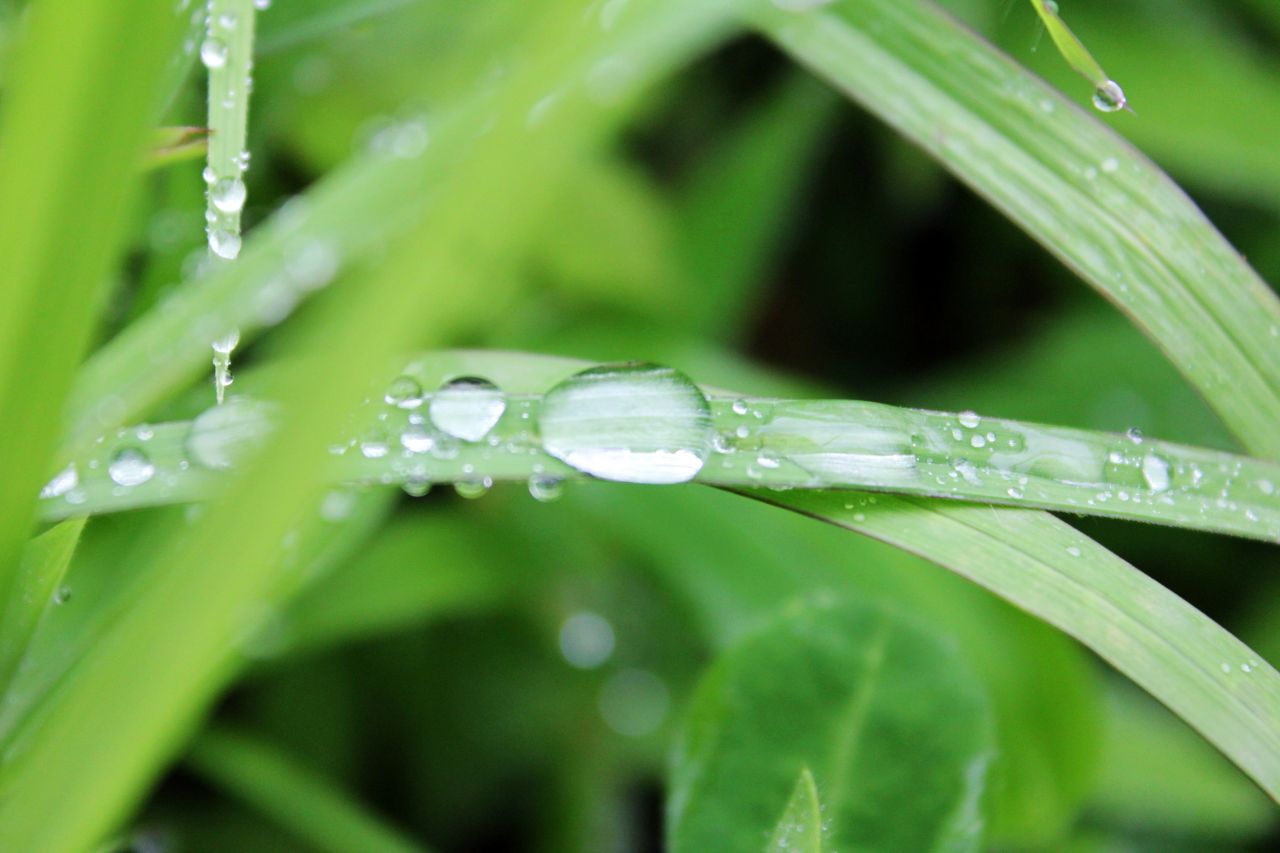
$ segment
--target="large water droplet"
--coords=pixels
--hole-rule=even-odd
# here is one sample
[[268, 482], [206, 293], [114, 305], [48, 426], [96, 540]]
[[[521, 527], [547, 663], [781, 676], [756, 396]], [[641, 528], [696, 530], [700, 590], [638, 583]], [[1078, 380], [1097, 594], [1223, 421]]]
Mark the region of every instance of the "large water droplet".
[[590, 368], [560, 383], [544, 396], [539, 426], [546, 452], [577, 469], [601, 479], [638, 483], [666, 484], [690, 481], [702, 467], [713, 446], [714, 434], [708, 401], [689, 378], [669, 368], [650, 364], [628, 364]]
[[410, 376], [403, 375], [394, 379], [388, 387], [384, 395], [384, 400], [387, 404], [406, 409], [415, 409], [423, 403], [423, 392], [420, 384]]
[[1094, 107], [1103, 112], [1115, 112], [1127, 107], [1127, 99], [1121, 87], [1114, 80], [1108, 80], [1100, 84], [1093, 94], [1092, 100]]
[[223, 213], [232, 214], [238, 213], [243, 209], [247, 195], [245, 184], [240, 178], [228, 177], [217, 180], [210, 189], [210, 200], [215, 208]]
[[135, 448], [123, 448], [114, 455], [108, 467], [108, 473], [111, 479], [118, 485], [128, 487], [136, 486], [146, 482], [152, 478], [155, 472], [155, 467], [148, 456], [140, 450]]
[[1150, 489], [1155, 492], [1162, 492], [1168, 489], [1171, 483], [1169, 462], [1156, 454], [1149, 454], [1143, 458], [1142, 471], [1145, 482]]
[[475, 442], [484, 438], [496, 425], [505, 411], [507, 403], [503, 393], [492, 383], [482, 378], [464, 377], [449, 381], [433, 395], [428, 410], [429, 417], [435, 426], [447, 434], [466, 441]]
[[221, 68], [226, 64], [228, 52], [227, 45], [219, 39], [211, 37], [206, 39], [202, 44], [200, 50], [200, 60], [208, 69], [216, 69]]

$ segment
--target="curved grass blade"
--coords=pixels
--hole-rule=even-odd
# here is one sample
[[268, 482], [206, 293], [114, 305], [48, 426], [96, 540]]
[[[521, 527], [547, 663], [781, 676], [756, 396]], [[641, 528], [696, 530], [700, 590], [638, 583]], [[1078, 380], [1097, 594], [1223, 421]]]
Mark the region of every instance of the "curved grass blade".
[[941, 161], [1131, 317], [1199, 391], [1248, 450], [1260, 456], [1280, 459], [1280, 357], [1280, 302], [1183, 193], [1159, 169], [1115, 134], [932, 6], [920, 0], [867, 0], [828, 6], [801, 15], [769, 10], [756, 18], [763, 31], [787, 51]]
[[1168, 590], [1061, 521], [1039, 512], [956, 505], [929, 499], [851, 493], [754, 490], [743, 494], [894, 544], [968, 578], [1081, 641], [1188, 722], [1258, 783], [1276, 801], [1280, 798], [1280, 673], [1213, 621]]

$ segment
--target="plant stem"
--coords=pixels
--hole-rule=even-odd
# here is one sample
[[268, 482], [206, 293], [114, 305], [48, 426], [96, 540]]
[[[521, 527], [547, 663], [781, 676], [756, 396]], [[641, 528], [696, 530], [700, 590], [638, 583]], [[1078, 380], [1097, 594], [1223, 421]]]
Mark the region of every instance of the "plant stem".
[[[211, 134], [205, 180], [208, 186], [206, 216], [211, 266], [215, 267], [232, 262], [239, 254], [241, 239], [241, 212], [247, 195], [243, 177], [249, 161], [246, 139], [255, 18], [254, 0], [209, 0], [205, 39], [200, 50], [201, 60], [208, 70], [208, 124]], [[212, 343], [216, 400], [221, 403], [230, 380], [231, 352], [239, 341], [239, 330], [227, 329]]]

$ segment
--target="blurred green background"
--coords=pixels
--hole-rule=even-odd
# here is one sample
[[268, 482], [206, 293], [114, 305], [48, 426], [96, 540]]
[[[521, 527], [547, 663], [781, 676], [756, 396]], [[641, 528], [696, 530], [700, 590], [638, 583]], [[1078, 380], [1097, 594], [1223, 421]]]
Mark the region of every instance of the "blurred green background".
[[[660, 849], [666, 765], [692, 686], [712, 657], [790, 598], [829, 588], [922, 615], [951, 637], [991, 691], [1002, 751], [989, 800], [992, 850], [1261, 850], [1280, 843], [1273, 806], [1207, 744], [1077, 646], [965, 583], [894, 550], [697, 486], [658, 490], [586, 484], [543, 506], [512, 485], [471, 503], [439, 488], [424, 498], [369, 493], [326, 544], [327, 576], [255, 635], [245, 674], [219, 702], [209, 734], [158, 785], [120, 842], [141, 851], [318, 850], [228, 779], [224, 762], [239, 743], [343, 790], [417, 842], [452, 851], [644, 851]], [[647, 359], [677, 366], [704, 383], [762, 394], [828, 395], [1120, 431], [1231, 449], [1231, 438], [1150, 343], [1013, 225], [895, 135], [754, 38], [740, 38], [651, 92], [621, 141], [580, 164], [536, 236], [501, 268], [522, 280], [524, 297], [465, 344], [603, 359]], [[1128, 93], [1136, 112], [1106, 118], [1172, 174], [1268, 282], [1280, 282], [1280, 6], [1270, 0], [1063, 0], [1063, 14]], [[511, 4], [400, 0], [277, 0], [261, 15], [251, 114], [248, 231], [395, 121], [424, 110], [488, 58], [474, 50], [503, 29]], [[1231, 629], [1274, 662], [1280, 661], [1280, 592], [1274, 548], [1183, 531], [1082, 519], [1078, 526]], [[134, 217], [129, 258], [108, 307], [102, 340], [154, 305], [204, 256], [202, 165], [190, 162], [154, 173]], [[74, 634], [78, 600], [122, 595], [131, 551], [183, 517], [179, 508], [93, 519], [66, 582], [71, 596], [44, 635]], [[1087, 102], [1088, 87], [1063, 65], [1025, 2], [948, 0], [942, 5], [1069, 94]], [[203, 80], [193, 72], [166, 123], [203, 123]], [[290, 330], [287, 324], [238, 355], [244, 384]], [[204, 384], [165, 414], [186, 417], [208, 404]], [[13, 21], [15, 4], [0, 3], [0, 21]]]

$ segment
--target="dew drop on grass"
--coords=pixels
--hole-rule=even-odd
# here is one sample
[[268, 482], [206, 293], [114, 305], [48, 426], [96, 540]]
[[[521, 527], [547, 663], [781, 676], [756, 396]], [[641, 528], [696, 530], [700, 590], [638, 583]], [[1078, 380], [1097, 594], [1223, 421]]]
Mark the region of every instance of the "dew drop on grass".
[[1127, 99], [1121, 87], [1114, 80], [1106, 80], [1096, 88], [1092, 98], [1093, 105], [1100, 111], [1109, 113], [1118, 111], [1127, 107]]
[[555, 476], [540, 474], [535, 474], [529, 478], [528, 485], [530, 496], [536, 501], [545, 503], [557, 500], [563, 494], [563, 479]]
[[200, 58], [203, 65], [210, 69], [218, 69], [223, 67], [227, 62], [228, 49], [225, 43], [219, 39], [211, 37], [204, 40], [200, 49]]
[[492, 487], [493, 482], [491, 478], [485, 477], [477, 479], [460, 480], [454, 484], [455, 491], [461, 497], [470, 500], [481, 498], [489, 492]]
[[217, 210], [223, 213], [230, 214], [237, 214], [243, 209], [247, 195], [245, 184], [239, 178], [228, 177], [217, 180], [210, 189], [210, 201]]
[[543, 399], [539, 425], [545, 451], [578, 470], [601, 479], [634, 483], [667, 484], [690, 481], [700, 471], [713, 448], [714, 434], [708, 401], [689, 378], [670, 368], [640, 362], [591, 368], [570, 377], [551, 389]]
[[147, 455], [139, 449], [130, 447], [117, 451], [110, 461], [108, 468], [108, 474], [112, 481], [121, 486], [128, 487], [140, 485], [150, 480], [155, 473], [155, 466]]
[[494, 428], [506, 410], [507, 402], [501, 390], [487, 380], [475, 377], [463, 377], [449, 381], [433, 395], [428, 410], [429, 417], [435, 426], [450, 436], [471, 442], [479, 442]]
[[403, 448], [411, 453], [426, 453], [432, 450], [436, 443], [434, 438], [421, 424], [410, 424], [399, 436], [400, 443]]
[[420, 384], [410, 376], [403, 375], [393, 380], [384, 394], [384, 401], [388, 404], [404, 409], [414, 409], [420, 407], [423, 401], [423, 392]]
[[253, 0], [253, 4], [256, 10], [265, 11], [271, 7], [272, 0]]
[[51, 498], [64, 496], [78, 485], [78, 474], [74, 464], [70, 464], [54, 476], [42, 489], [40, 493], [40, 498]]
[[974, 411], [963, 411], [956, 417], [961, 426], [971, 429], [978, 427], [980, 423], [980, 418]]
[[429, 493], [432, 483], [427, 479], [419, 477], [410, 477], [403, 482], [401, 488], [408, 495], [412, 497], [422, 497]]
[[58, 587], [53, 594], [52, 601], [55, 605], [61, 605], [66, 603], [72, 599], [72, 590], [70, 586], [64, 584]]
[[1150, 453], [1144, 457], [1142, 465], [1143, 477], [1149, 489], [1154, 492], [1162, 492], [1167, 490], [1171, 483], [1169, 462], [1156, 454]]
[[238, 256], [241, 246], [241, 238], [233, 232], [223, 229], [214, 229], [209, 232], [208, 243], [210, 250], [219, 257], [228, 260], [233, 260]]

